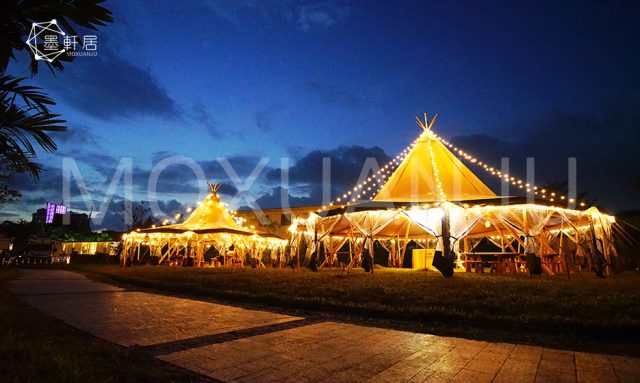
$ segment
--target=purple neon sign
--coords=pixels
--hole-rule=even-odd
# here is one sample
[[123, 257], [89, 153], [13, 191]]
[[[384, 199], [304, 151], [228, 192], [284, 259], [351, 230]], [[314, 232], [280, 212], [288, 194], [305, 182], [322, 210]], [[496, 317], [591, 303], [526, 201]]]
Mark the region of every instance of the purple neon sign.
[[55, 213], [56, 214], [66, 214], [68, 208], [64, 205], [48, 202], [47, 205], [46, 209], [45, 222], [47, 224], [53, 223]]

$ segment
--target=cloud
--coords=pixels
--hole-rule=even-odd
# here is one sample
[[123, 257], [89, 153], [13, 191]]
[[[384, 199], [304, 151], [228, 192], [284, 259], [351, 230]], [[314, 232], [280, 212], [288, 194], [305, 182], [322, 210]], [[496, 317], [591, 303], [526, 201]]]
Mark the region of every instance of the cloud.
[[275, 2], [267, 2], [256, 0], [210, 0], [203, 3], [206, 9], [218, 18], [239, 27], [244, 23], [249, 23], [257, 21], [264, 22], [275, 22], [284, 19], [294, 24], [300, 30], [305, 32], [314, 29], [329, 28], [346, 19], [350, 14], [352, 10], [351, 6], [341, 5], [336, 1], [325, 1], [312, 4], [297, 5], [297, 1], [283, 0]]
[[83, 126], [73, 126], [62, 132], [52, 132], [51, 135], [55, 142], [66, 144], [63, 146], [83, 146], [88, 145], [96, 147], [100, 147], [100, 144], [95, 133], [91, 131], [89, 127]]
[[12, 175], [9, 182], [9, 186], [23, 192], [23, 199], [25, 197], [24, 193], [41, 192], [45, 194], [53, 192], [61, 193], [62, 187], [62, 172], [60, 168], [50, 166], [46, 166], [40, 174], [39, 180], [35, 181], [28, 175], [24, 173]]
[[[92, 218], [92, 225], [93, 229], [103, 229], [119, 231], [125, 231], [129, 229], [125, 224], [125, 218], [124, 200], [120, 199], [113, 199], [109, 205], [104, 215], [94, 211]], [[156, 211], [150, 210], [149, 215], [152, 217], [153, 221], [159, 223], [166, 219], [173, 220], [176, 213], [185, 214], [186, 205], [174, 199], [160, 200], [157, 204], [161, 211]], [[135, 205], [141, 205], [146, 208], [151, 209], [152, 204], [146, 200], [136, 200], [131, 202]], [[101, 201], [94, 201], [95, 206], [100, 206]]]
[[[640, 142], [630, 137], [637, 137], [637, 128], [640, 124], [640, 95], [629, 95], [609, 101], [591, 114], [580, 114], [560, 112], [556, 111], [542, 116], [536, 121], [509, 127], [509, 131], [524, 132], [521, 139], [513, 140], [487, 135], [466, 135], [454, 137], [451, 141], [483, 161], [499, 167], [502, 156], [510, 159], [510, 173], [526, 178], [526, 159], [533, 156], [535, 163], [535, 178], [537, 184], [566, 181], [568, 177], [568, 157], [575, 157], [577, 162], [577, 183], [578, 193], [586, 192], [589, 198], [594, 198], [607, 209], [618, 209], [627, 207], [631, 204], [637, 207], [638, 190], [631, 187], [633, 180], [638, 180], [640, 169], [636, 154], [640, 152]], [[479, 176], [484, 176], [484, 172], [475, 167], [469, 166]]]
[[297, 10], [297, 18], [296, 23], [300, 30], [305, 31], [313, 29], [330, 27], [347, 18], [351, 10], [350, 6], [342, 6], [332, 1], [328, 1], [320, 3], [300, 6]]
[[[22, 199], [3, 208], [2, 214], [16, 214], [21, 217], [29, 218], [31, 212], [43, 207], [47, 201], [62, 202], [63, 179], [59, 161], [50, 161], [42, 173], [38, 182], [33, 181], [26, 173], [12, 176], [10, 186], [24, 193]], [[155, 188], [161, 209], [169, 214], [179, 200], [188, 201], [195, 201], [199, 194], [208, 192], [205, 184], [200, 185], [194, 173], [183, 165], [176, 164], [167, 166], [160, 174]], [[82, 152], [73, 156], [79, 166], [90, 196], [94, 201], [96, 208], [101, 206], [106, 187], [115, 173], [119, 159], [102, 153]], [[198, 163], [208, 180], [222, 183], [218, 193], [227, 196], [234, 196], [239, 191], [217, 159]], [[122, 209], [118, 202], [122, 200], [124, 182], [121, 178], [116, 193], [103, 219], [106, 220], [99, 227], [118, 228], [122, 223]], [[226, 158], [240, 178], [243, 183], [259, 162], [261, 158], [250, 156], [233, 156]], [[147, 198], [148, 184], [152, 169], [146, 169], [136, 166], [132, 168], [134, 199]], [[87, 209], [79, 191], [76, 181], [72, 179], [70, 184], [71, 206], [73, 210], [83, 210]], [[167, 151], [155, 152], [152, 159], [154, 164], [175, 154]], [[264, 175], [273, 168], [266, 167], [258, 179], [264, 179]], [[166, 207], [161, 201], [168, 201]], [[262, 182], [256, 181], [257, 186]]]
[[333, 85], [322, 84], [316, 81], [307, 81], [302, 87], [303, 90], [317, 96], [323, 103], [330, 105], [346, 105], [352, 108], [356, 109], [362, 106], [360, 98], [339, 86]]
[[286, 150], [287, 154], [294, 160], [296, 161], [303, 157], [306, 153], [309, 150], [305, 147], [300, 145], [287, 145]]
[[[379, 147], [366, 148], [359, 146], [341, 146], [331, 150], [318, 150], [312, 151], [303, 156], [292, 166], [288, 170], [288, 184], [281, 184], [283, 169], [273, 169], [266, 174], [266, 181], [275, 184], [270, 191], [258, 197], [256, 202], [260, 208], [265, 209], [286, 206], [301, 206], [318, 205], [326, 203], [344, 192], [355, 184], [361, 175], [364, 165], [373, 163], [382, 166], [390, 160], [389, 156]], [[330, 166], [326, 169], [322, 169], [325, 159], [330, 160]], [[328, 170], [329, 179], [323, 179], [323, 173]]]
[[143, 116], [150, 116], [173, 119], [180, 117], [182, 113], [175, 101], [169, 96], [166, 90], [148, 70], [138, 66], [120, 57], [114, 50], [110, 49], [108, 44], [102, 44], [100, 48], [99, 55], [95, 57], [86, 57], [76, 60], [64, 73], [66, 86], [62, 90], [58, 81], [50, 79], [43, 80], [50, 83], [46, 86], [51, 89], [58, 89], [56, 93], [69, 105], [93, 117], [108, 121]]
[[213, 138], [218, 139], [222, 137], [218, 122], [209, 112], [204, 104], [200, 100], [192, 105], [191, 114], [191, 119], [199, 125], [203, 127], [208, 134]]
[[[323, 178], [323, 162], [325, 158], [330, 160], [331, 181], [333, 185], [340, 187], [349, 186], [354, 184], [358, 178], [367, 159], [374, 159], [376, 163], [382, 166], [391, 159], [381, 148], [377, 147], [366, 148], [359, 146], [339, 146], [339, 147], [328, 151], [316, 150], [309, 153], [296, 162], [293, 166], [289, 168], [289, 179], [292, 184], [300, 183], [309, 184], [321, 184], [324, 182]], [[282, 169], [275, 169], [267, 173], [267, 179], [274, 181], [280, 181], [282, 173]]]
[[[321, 203], [322, 198], [315, 198], [319, 196], [318, 192], [308, 196], [292, 196], [289, 189], [277, 186], [270, 191], [257, 198], [255, 202], [262, 209], [270, 209], [283, 207], [283, 200], [285, 206], [289, 204], [289, 207], [319, 205]], [[238, 210], [249, 209], [247, 206], [243, 206]]]
[[[156, 188], [156, 193], [168, 195], [182, 195], [189, 199], [193, 199], [200, 193], [205, 193], [206, 184], [199, 184], [196, 174], [186, 165], [180, 162], [172, 163], [165, 163], [163, 168], [157, 167], [159, 162], [175, 155], [165, 150], [153, 154], [153, 166], [149, 169], [145, 169], [134, 167], [133, 174], [134, 189], [147, 193], [148, 183], [153, 171], [159, 172]], [[207, 161], [196, 161], [197, 166], [202, 170], [207, 181], [211, 181], [222, 184], [219, 190], [220, 194], [232, 196], [238, 192], [237, 188], [218, 159]], [[231, 156], [225, 158], [240, 178], [243, 183], [259, 162], [261, 158], [250, 156]], [[261, 173], [261, 177], [273, 168], [267, 167]]]
[[[252, 156], [239, 155], [237, 156], [232, 156], [224, 157], [230, 164], [239, 177], [244, 178], [250, 175], [259, 163], [261, 159], [260, 157]], [[228, 179], [229, 176], [218, 159], [215, 160], [200, 162], [205, 172], [208, 177], [214, 177], [214, 181], [222, 179]], [[263, 169], [262, 174], [269, 172], [272, 168], [268, 166]]]
[[235, 25], [241, 25], [241, 20], [245, 19], [246, 15], [257, 12], [264, 16], [267, 11], [265, 5], [262, 1], [254, 0], [206, 0], [204, 3], [205, 7], [211, 11], [215, 15], [219, 18]]
[[79, 152], [73, 151], [66, 153], [59, 153], [62, 155], [68, 156], [74, 159], [78, 165], [85, 165], [90, 167], [104, 177], [109, 180], [113, 177], [116, 172], [117, 167], [121, 159], [101, 152], [87, 151], [89, 152]]
[[262, 131], [271, 131], [272, 129], [272, 115], [268, 111], [262, 110], [254, 113], [254, 117], [256, 124], [257, 127]]
[[283, 110], [282, 106], [278, 104], [274, 104], [267, 108], [259, 110], [254, 113], [254, 118], [256, 125], [261, 131], [265, 132], [269, 132], [273, 130], [274, 119], [279, 112]]

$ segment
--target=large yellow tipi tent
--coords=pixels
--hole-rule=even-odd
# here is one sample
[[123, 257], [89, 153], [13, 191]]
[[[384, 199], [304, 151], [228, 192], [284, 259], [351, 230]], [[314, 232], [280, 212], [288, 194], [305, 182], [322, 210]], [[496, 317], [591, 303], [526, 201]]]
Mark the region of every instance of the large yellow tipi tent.
[[[453, 270], [482, 271], [488, 266], [493, 271], [532, 271], [532, 265], [525, 261], [525, 255], [540, 258], [540, 269], [550, 274], [578, 270], [577, 264], [590, 266], [600, 276], [609, 271], [617, 256], [612, 231], [614, 217], [600, 212], [594, 207], [579, 211], [576, 206], [586, 207], [573, 197], [544, 189], [496, 169], [472, 156], [432, 132], [435, 116], [430, 122], [425, 115], [424, 122], [417, 120], [424, 131], [411, 145], [372, 175], [306, 219], [296, 219], [290, 228], [294, 251], [304, 240], [307, 244], [306, 260], [326, 257], [322, 265], [332, 265], [340, 250], [348, 247], [349, 269], [365, 259], [365, 254], [372, 258], [376, 243], [389, 253], [389, 265], [402, 266], [409, 242], [434, 253], [433, 266], [447, 276], [453, 275]], [[496, 195], [462, 163], [458, 156], [494, 175], [527, 195], [513, 197]], [[476, 247], [483, 239], [492, 243], [498, 249], [486, 254], [476, 251]]]

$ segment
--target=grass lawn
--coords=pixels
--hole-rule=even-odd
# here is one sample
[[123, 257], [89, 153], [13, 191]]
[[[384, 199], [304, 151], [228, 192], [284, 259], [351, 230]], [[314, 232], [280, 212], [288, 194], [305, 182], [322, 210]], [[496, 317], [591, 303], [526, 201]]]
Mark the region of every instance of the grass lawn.
[[5, 382], [143, 382], [198, 381], [199, 377], [186, 371], [171, 367], [137, 350], [123, 348], [89, 336], [32, 308], [8, 292], [5, 282], [20, 275], [17, 269], [0, 269], [0, 381]]
[[591, 274], [584, 274], [586, 281], [574, 276], [571, 282], [564, 276], [536, 278], [458, 273], [451, 279], [444, 279], [439, 273], [391, 269], [377, 269], [373, 275], [357, 270], [348, 277], [342, 276], [339, 271], [322, 269], [318, 274], [305, 269], [209, 269], [138, 266], [125, 268], [109, 265], [83, 265], [76, 268], [100, 278], [176, 293], [256, 304], [285, 309], [307, 309], [326, 313], [355, 315], [375, 323], [401, 321], [418, 331], [482, 339], [534, 343], [560, 347], [593, 349], [602, 351], [640, 354], [640, 274], [628, 273], [602, 280], [595, 279]]

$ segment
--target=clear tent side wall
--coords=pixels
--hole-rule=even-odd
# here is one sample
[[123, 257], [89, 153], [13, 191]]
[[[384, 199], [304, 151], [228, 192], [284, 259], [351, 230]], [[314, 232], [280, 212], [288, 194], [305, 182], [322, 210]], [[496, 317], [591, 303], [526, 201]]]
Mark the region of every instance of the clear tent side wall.
[[157, 257], [159, 264], [179, 256], [193, 259], [195, 265], [204, 266], [204, 254], [213, 247], [219, 256], [223, 257], [222, 265], [227, 265], [226, 261], [233, 249], [233, 257], [243, 260], [247, 257], [256, 260], [257, 264], [264, 266], [263, 257], [267, 251], [276, 262], [283, 262], [287, 241], [277, 238], [268, 238], [257, 235], [244, 235], [229, 233], [197, 233], [190, 231], [175, 233], [151, 232], [132, 232], [123, 236], [121, 258], [122, 264], [128, 261], [140, 260], [142, 249], [148, 252], [149, 256]]
[[394, 253], [404, 258], [408, 242], [414, 241], [418, 246], [433, 248], [442, 247], [442, 216], [447, 213], [449, 219], [450, 245], [460, 261], [460, 255], [472, 252], [482, 238], [491, 241], [504, 253], [523, 253], [526, 238], [532, 238], [541, 256], [561, 255], [556, 260], [568, 263], [561, 257], [570, 252], [573, 257], [580, 256], [591, 262], [591, 243], [595, 242], [596, 249], [603, 254], [608, 265], [614, 263], [617, 255], [613, 243], [611, 226], [614, 221], [613, 217], [599, 212], [594, 208], [582, 211], [541, 205], [527, 204], [496, 206], [479, 206], [467, 207], [452, 203], [445, 202], [422, 207], [342, 212], [325, 217], [313, 214], [307, 219], [298, 219], [290, 229], [294, 236], [308, 245], [303, 259], [308, 260], [318, 246], [324, 246], [324, 253], [331, 257], [342, 247], [348, 244], [350, 258], [359, 260], [365, 248], [372, 252], [374, 242], [378, 242], [389, 254]]

